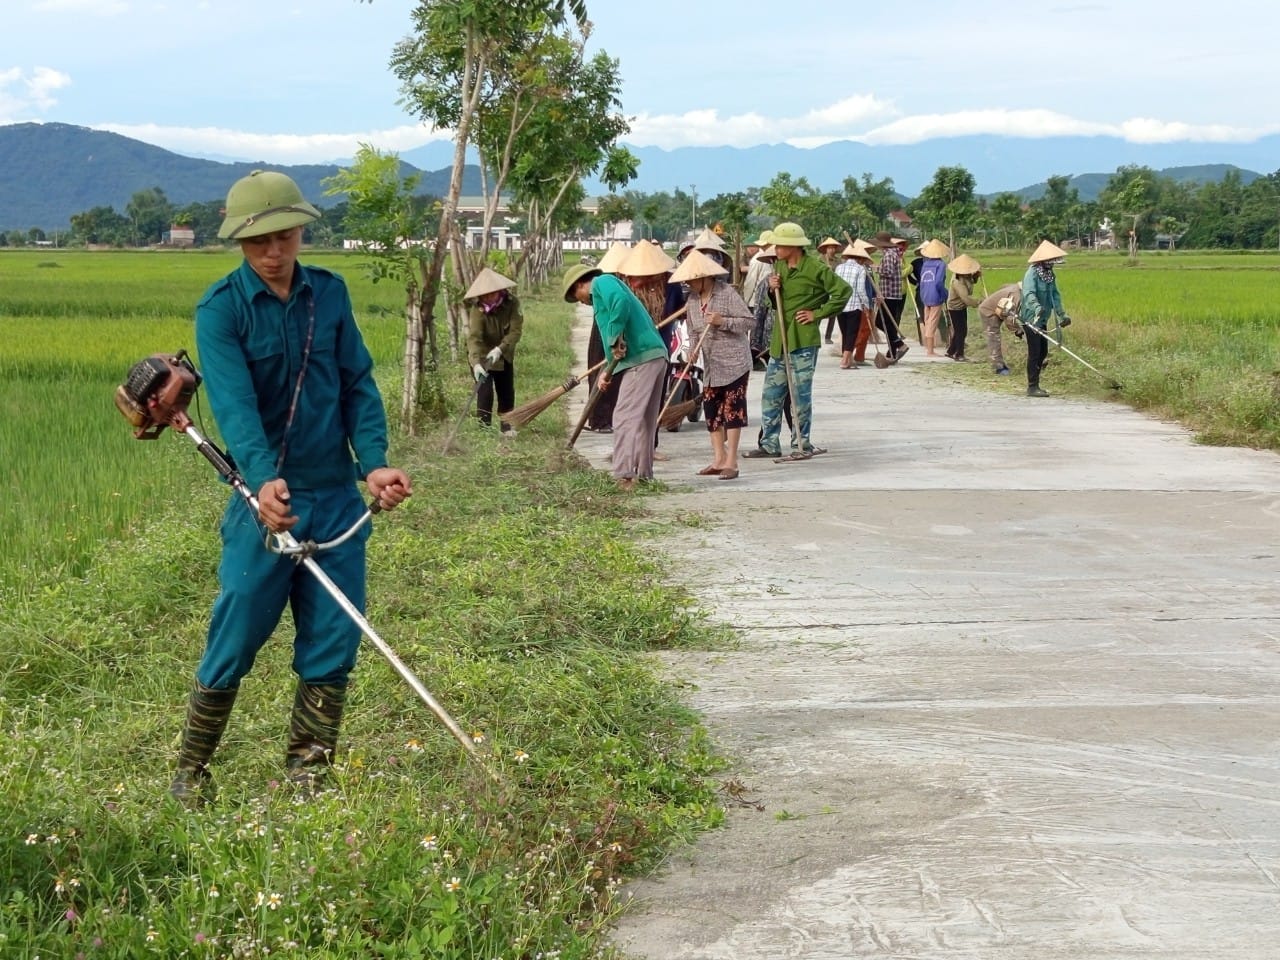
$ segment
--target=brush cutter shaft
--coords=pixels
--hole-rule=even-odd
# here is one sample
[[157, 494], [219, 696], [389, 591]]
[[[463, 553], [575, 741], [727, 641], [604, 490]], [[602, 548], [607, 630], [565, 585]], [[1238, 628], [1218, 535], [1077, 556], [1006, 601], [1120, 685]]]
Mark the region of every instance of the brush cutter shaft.
[[[312, 557], [313, 550], [309, 550], [286, 531], [273, 536], [284, 546], [279, 552], [292, 556], [306, 568], [423, 702], [471, 756], [484, 766], [473, 741], [403, 662], [386, 641], [379, 636], [366, 619]], [[260, 509], [257, 498], [222, 452], [199, 433], [192, 423], [172, 425], [192, 440], [200, 451], [245, 501], [256, 518]], [[342, 539], [348, 536], [375, 512], [372, 507]]]
[[1119, 382], [1101, 371], [1052, 337], [1045, 331], [1033, 325], [1024, 323], [1023, 326], [1033, 330], [1050, 344], [1062, 351], [1101, 377], [1114, 387], [1119, 387]]

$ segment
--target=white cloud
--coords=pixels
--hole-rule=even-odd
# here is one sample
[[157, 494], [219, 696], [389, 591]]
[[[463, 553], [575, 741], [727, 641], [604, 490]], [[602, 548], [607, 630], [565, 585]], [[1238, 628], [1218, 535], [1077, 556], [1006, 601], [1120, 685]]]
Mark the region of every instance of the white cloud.
[[868, 94], [852, 96], [796, 117], [769, 117], [753, 111], [722, 118], [714, 108], [692, 110], [679, 114], [641, 114], [633, 119], [626, 140], [640, 146], [654, 146], [670, 149], [689, 146], [749, 146], [781, 142], [806, 150], [844, 139], [874, 145], [910, 145], [934, 139], [985, 134], [1021, 138], [1044, 138], [1074, 136], [1110, 136], [1136, 143], [1199, 142], [1249, 142], [1280, 131], [1280, 126], [1240, 127], [1221, 124], [1204, 125], [1144, 118], [1110, 122], [1088, 120], [1047, 109], [983, 109], [903, 116], [893, 103]]
[[109, 131], [184, 154], [197, 156], [218, 155], [250, 161], [261, 160], [276, 163], [328, 163], [353, 156], [362, 142], [384, 151], [401, 152], [419, 147], [433, 141], [452, 139], [452, 132], [417, 124], [382, 130], [347, 133], [302, 135], [292, 134], [261, 134], [211, 127], [169, 127], [156, 125], [94, 124], [95, 128]]
[[55, 92], [70, 85], [72, 81], [68, 75], [47, 67], [37, 67], [28, 73], [18, 66], [0, 71], [0, 122], [11, 122], [25, 118], [30, 119], [31, 114], [52, 108], [57, 102]]
[[812, 136], [826, 136], [827, 141], [846, 137], [851, 129], [897, 113], [892, 104], [867, 94], [852, 96], [794, 118], [771, 118], [752, 112], [721, 118], [714, 108], [693, 110], [680, 114], [640, 114], [631, 120], [631, 131], [624, 139], [639, 146], [658, 146], [670, 149], [685, 146], [750, 146]]
[[124, 13], [129, 10], [129, 4], [123, 0], [37, 0], [32, 9], [37, 12], [68, 13], [84, 14], [106, 16], [112, 16]]

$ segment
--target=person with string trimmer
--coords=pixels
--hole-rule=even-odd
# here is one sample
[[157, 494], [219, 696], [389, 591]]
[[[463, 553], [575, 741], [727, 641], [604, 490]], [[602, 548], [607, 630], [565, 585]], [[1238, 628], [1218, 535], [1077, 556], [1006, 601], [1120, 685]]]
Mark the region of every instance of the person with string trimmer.
[[[819, 321], [839, 313], [851, 297], [851, 287], [820, 259], [806, 250], [812, 244], [799, 224], [784, 221], [773, 228], [773, 241], [777, 258], [767, 286], [778, 307], [770, 343], [770, 358], [765, 374], [762, 394], [761, 431], [757, 448], [743, 454], [746, 458], [769, 457], [780, 461], [805, 459], [824, 451], [811, 443], [812, 383], [822, 339]], [[790, 451], [783, 455], [780, 440], [784, 397], [790, 397], [793, 419]]]
[[1025, 329], [1028, 354], [1027, 363], [1027, 397], [1048, 397], [1049, 393], [1040, 387], [1040, 376], [1048, 351], [1048, 325], [1051, 318], [1056, 317], [1059, 331], [1072, 323], [1071, 319], [1065, 312], [1057, 285], [1054, 267], [1065, 259], [1067, 252], [1045, 239], [1028, 259], [1029, 266], [1023, 278], [1019, 320]]
[[[223, 517], [219, 591], [189, 702], [171, 795], [188, 807], [208, 799], [213, 789], [208, 765], [226, 727], [241, 682], [289, 604], [295, 625], [292, 666], [298, 678], [285, 753], [287, 780], [309, 794], [334, 758], [349, 680], [362, 633], [358, 625], [293, 558], [263, 549], [264, 533], [294, 532], [301, 540], [327, 541], [351, 527], [366, 509], [355, 481], [361, 479], [381, 509], [392, 509], [412, 493], [408, 474], [387, 464], [387, 428], [383, 404], [344, 280], [325, 269], [297, 263], [304, 226], [321, 218], [289, 176], [257, 170], [232, 185], [218, 237], [239, 242], [244, 259], [240, 267], [210, 287], [196, 308], [196, 337], [212, 412], [246, 487], [256, 494], [257, 516], [234, 494]], [[365, 529], [315, 558], [328, 577], [361, 613], [366, 599]]]

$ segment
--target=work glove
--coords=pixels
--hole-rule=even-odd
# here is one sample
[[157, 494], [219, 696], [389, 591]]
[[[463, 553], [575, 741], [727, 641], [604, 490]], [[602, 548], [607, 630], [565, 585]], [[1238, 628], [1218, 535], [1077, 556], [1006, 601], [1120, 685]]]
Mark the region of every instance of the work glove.
[[1058, 324], [1059, 328], [1064, 328], [1072, 324], [1072, 319], [1068, 316], [1061, 316]]
[[492, 368], [503, 358], [501, 347], [495, 347], [486, 354], [485, 363], [487, 367]]
[[476, 381], [478, 382], [482, 380], [488, 375], [488, 371], [483, 363], [476, 363], [473, 367], [473, 374]]

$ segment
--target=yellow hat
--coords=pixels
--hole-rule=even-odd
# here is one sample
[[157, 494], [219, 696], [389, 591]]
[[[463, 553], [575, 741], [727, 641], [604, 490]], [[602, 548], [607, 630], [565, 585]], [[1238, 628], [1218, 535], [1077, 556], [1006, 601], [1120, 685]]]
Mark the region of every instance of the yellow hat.
[[1034, 263], [1054, 260], [1067, 257], [1067, 253], [1059, 247], [1047, 240], [1043, 240], [1040, 244], [1028, 259], [1028, 263]]
[[728, 271], [704, 253], [696, 249], [691, 251], [685, 259], [671, 275], [671, 282], [686, 282], [690, 280], [708, 277], [726, 276]]
[[935, 238], [923, 244], [920, 248], [920, 253], [927, 258], [940, 259], [946, 258], [950, 252], [949, 248], [939, 240]]
[[641, 242], [631, 249], [617, 266], [616, 272], [624, 276], [638, 277], [643, 276], [650, 276], [667, 273], [675, 268], [675, 261], [656, 245], [648, 242]]
[[615, 241], [601, 258], [597, 265], [602, 273], [616, 273], [619, 265], [631, 250], [623, 241]]
[[463, 300], [471, 300], [487, 294], [516, 287], [516, 282], [500, 274], [488, 267], [484, 267], [477, 275], [464, 295]]

